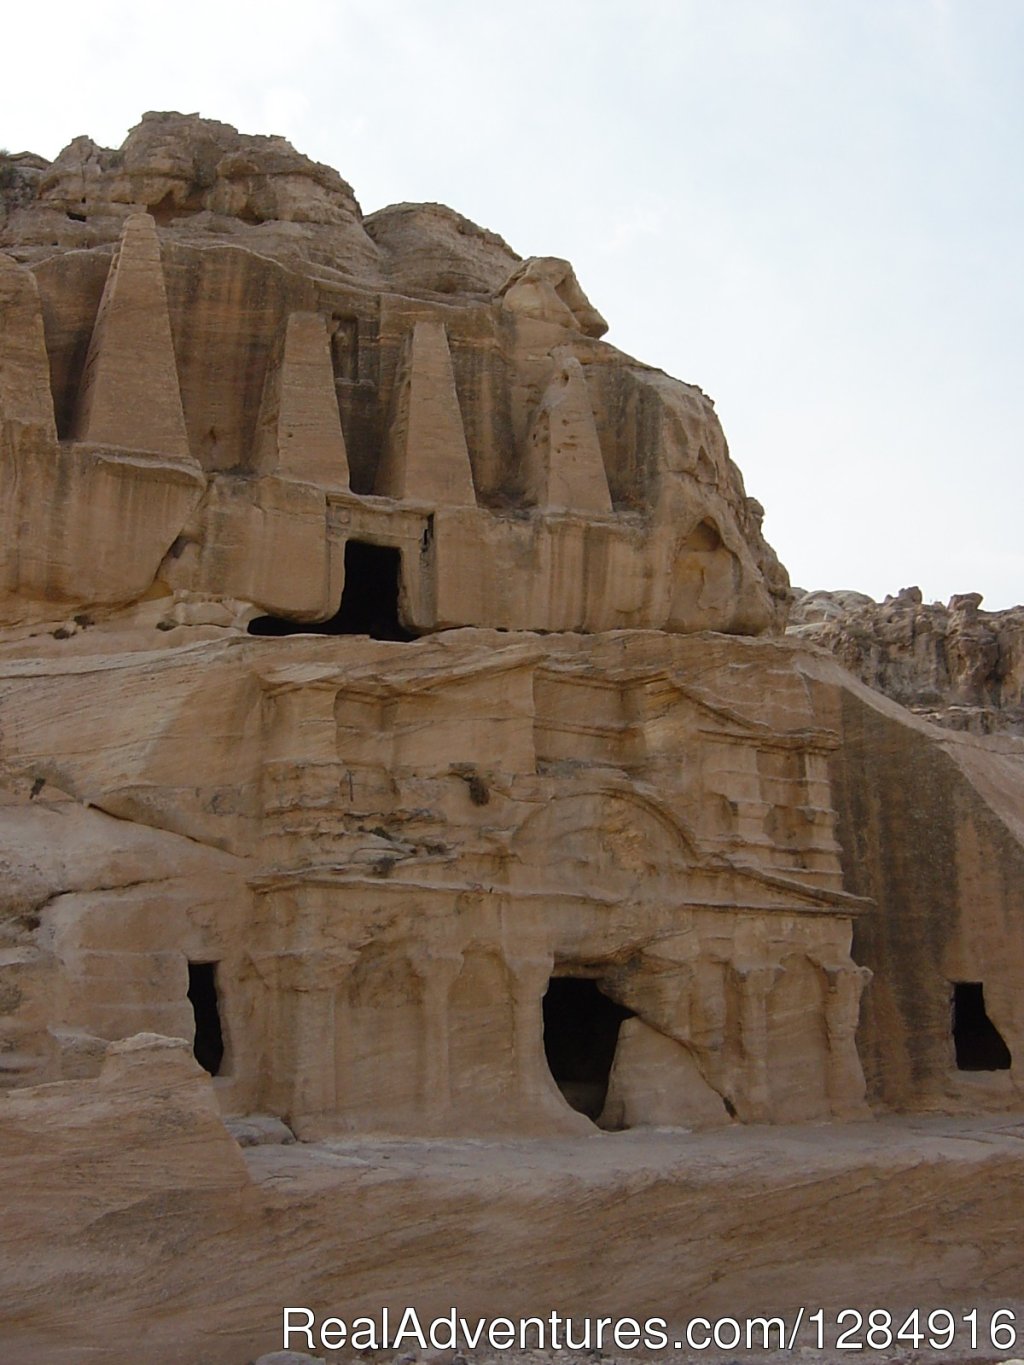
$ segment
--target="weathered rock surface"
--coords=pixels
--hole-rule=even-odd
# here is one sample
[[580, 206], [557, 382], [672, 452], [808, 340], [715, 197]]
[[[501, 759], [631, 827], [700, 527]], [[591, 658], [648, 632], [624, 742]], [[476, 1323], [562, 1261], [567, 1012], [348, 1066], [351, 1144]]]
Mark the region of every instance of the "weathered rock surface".
[[[981, 1309], [986, 1326], [990, 1304], [1021, 1310], [1019, 1236], [1020, 1122], [917, 1118], [831, 1128], [736, 1129], [689, 1136], [664, 1132], [554, 1139], [525, 1144], [356, 1140], [238, 1149], [218, 1121], [210, 1083], [180, 1045], [142, 1038], [110, 1051], [100, 1078], [16, 1091], [0, 1105], [0, 1231], [5, 1249], [3, 1345], [7, 1359], [78, 1365], [93, 1353], [118, 1365], [239, 1365], [281, 1346], [282, 1308], [307, 1305], [318, 1318], [391, 1315], [392, 1331], [408, 1306], [427, 1323], [455, 1308], [469, 1319], [560, 1315], [618, 1317], [665, 1318], [672, 1339], [691, 1316], [769, 1316], [822, 1306], [831, 1320], [853, 1300], [904, 1315], [913, 1308]], [[317, 1350], [313, 1357], [351, 1360], [354, 1353]], [[818, 1359], [809, 1328], [799, 1340]]]
[[236, 241], [256, 250], [318, 264], [343, 274], [375, 276], [378, 252], [363, 229], [360, 209], [350, 188], [334, 170], [300, 155], [283, 138], [241, 135], [231, 126], [193, 115], [150, 113], [133, 129], [119, 150], [101, 148], [88, 137], [77, 137], [41, 172], [38, 158], [9, 160], [4, 250], [9, 242], [20, 260], [46, 260], [59, 250], [87, 250], [116, 243], [126, 218], [141, 211], [190, 239]]
[[[783, 628], [790, 592], [706, 395], [618, 352], [568, 261], [518, 257], [498, 238], [437, 205], [400, 205], [364, 218], [348, 185], [277, 138], [250, 138], [208, 119], [148, 114], [116, 153], [79, 138], [51, 165], [15, 156], [0, 178], [0, 1096], [0, 1357], [70, 1362], [98, 1350], [115, 1359], [234, 1365], [275, 1347], [286, 1301], [349, 1314], [389, 1305], [477, 1314], [582, 1313], [769, 1313], [800, 1305], [975, 1304], [1017, 1292], [1023, 1265], [1015, 1228], [1024, 1042], [1024, 739], [952, 733], [910, 713]], [[1014, 644], [965, 598], [929, 634], [964, 705], [1018, 704]], [[851, 614], [889, 612], [907, 661], [879, 635], [869, 681], [918, 687], [928, 608], [817, 597], [797, 630], [828, 633]]]
[[[785, 573], [761, 536], [758, 505], [747, 497], [708, 398], [597, 341], [606, 328], [565, 260], [520, 260], [501, 240], [441, 206], [396, 206], [364, 219], [338, 173], [311, 162], [278, 138], [255, 138], [193, 115], [151, 114], [114, 153], [79, 137], [14, 200], [0, 239], [3, 288], [20, 321], [0, 341], [0, 372], [17, 375], [0, 394], [6, 431], [2, 622], [52, 625], [79, 612], [125, 607], [149, 592], [240, 599], [297, 620], [322, 620], [338, 608], [348, 538], [369, 537], [401, 551], [405, 624], [415, 632], [452, 625], [499, 625], [507, 629], [716, 628], [751, 634], [780, 628], [788, 599]], [[572, 403], [562, 405], [546, 464], [567, 465], [585, 448], [602, 494], [573, 506], [576, 482], [526, 476], [526, 453], [563, 375], [575, 375]], [[458, 497], [438, 471], [437, 447], [453, 443], [462, 452]], [[131, 542], [94, 554], [103, 525], [130, 527]], [[394, 455], [412, 431], [414, 449], [396, 482]]]
[[392, 286], [402, 293], [435, 293], [445, 295], [477, 294], [489, 297], [499, 291], [520, 262], [520, 257], [495, 233], [485, 230], [442, 204], [398, 204], [380, 210], [364, 218], [364, 228], [381, 253], [382, 266]]
[[982, 610], [980, 593], [955, 594], [947, 605], [923, 602], [919, 588], [908, 588], [878, 604], [865, 595], [848, 591], [797, 593], [790, 617], [789, 633], [827, 648], [857, 677], [925, 718], [954, 729], [986, 734], [1004, 731], [1024, 736], [1024, 606], [992, 612]]

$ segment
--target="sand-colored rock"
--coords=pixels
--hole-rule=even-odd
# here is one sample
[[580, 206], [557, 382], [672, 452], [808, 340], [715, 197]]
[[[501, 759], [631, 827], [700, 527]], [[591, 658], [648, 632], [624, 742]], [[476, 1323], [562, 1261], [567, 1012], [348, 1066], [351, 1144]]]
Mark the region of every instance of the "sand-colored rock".
[[442, 322], [416, 321], [407, 342], [393, 393], [387, 440], [378, 471], [374, 491], [384, 497], [436, 507], [476, 506], [474, 483], [447, 336]]
[[261, 450], [258, 459], [263, 467], [282, 476], [322, 487], [348, 489], [349, 477], [347, 453], [334, 389], [330, 333], [325, 319], [317, 313], [294, 313], [289, 316], [280, 359], [268, 367], [257, 438]]
[[191, 459], [175, 362], [159, 243], [154, 222], [148, 214], [130, 216], [111, 265], [82, 374], [72, 433], [75, 440], [187, 460]]
[[[871, 689], [801, 637], [782, 638], [790, 589], [706, 396], [602, 342], [606, 325], [565, 260], [517, 257], [498, 237], [437, 206], [400, 205], [366, 220], [341, 177], [290, 148], [195, 116], [147, 115], [116, 153], [79, 138], [50, 166], [29, 166], [0, 223], [0, 545], [0, 1239], [5, 1247], [0, 1355], [71, 1363], [100, 1348], [117, 1359], [233, 1365], [275, 1348], [286, 1300], [344, 1314], [399, 1304], [477, 1314], [578, 1313], [769, 1313], [795, 1307], [991, 1303], [1019, 1289], [1021, 1258], [1013, 1232], [1024, 1050], [1024, 741], [943, 731]], [[965, 699], [990, 685], [989, 620], [964, 598], [946, 613], [944, 666]], [[821, 636], [872, 605], [817, 596], [798, 629]], [[887, 603], [896, 636], [924, 607]]]
[[527, 497], [535, 505], [564, 511], [611, 514], [612, 509], [597, 430], [583, 368], [571, 355], [562, 366], [558, 366], [533, 417], [524, 463], [524, 478]]
[[52, 255], [53, 248], [87, 250], [118, 241], [126, 218], [141, 211], [151, 214], [162, 227], [174, 224], [178, 236], [195, 241], [243, 242], [257, 250], [329, 270], [333, 275], [377, 278], [379, 251], [363, 229], [360, 209], [350, 188], [334, 170], [297, 153], [283, 138], [241, 135], [229, 125], [191, 115], [155, 111], [145, 115], [117, 151], [100, 147], [88, 137], [76, 137], [44, 171], [33, 174], [30, 195], [21, 195], [9, 206], [6, 229], [21, 259], [39, 261]]
[[855, 676], [923, 717], [942, 725], [979, 734], [1006, 732], [1024, 736], [1024, 606], [993, 612], [981, 610], [982, 595], [975, 593], [954, 594], [948, 604], [924, 603], [919, 588], [908, 588], [878, 604], [863, 594], [846, 592], [798, 594], [791, 619], [790, 632], [829, 649]]
[[[863, 973], [848, 956], [852, 921], [869, 905], [842, 892], [826, 779], [835, 734], [818, 728], [790, 659], [776, 647], [700, 642], [648, 634], [509, 642], [493, 632], [463, 632], [419, 643], [224, 640], [132, 656], [10, 662], [0, 681], [0, 710], [10, 771], [79, 801], [231, 852], [250, 868], [222, 903], [204, 946], [192, 940], [191, 961], [216, 961], [233, 1111], [278, 1113], [302, 1134], [384, 1127], [395, 1131], [552, 1132], [590, 1127], [566, 1105], [544, 1060], [542, 1003], [552, 976], [595, 983], [579, 1005], [596, 1018], [611, 999], [683, 1049], [707, 1094], [690, 1121], [706, 1119], [712, 1094], [742, 1120], [865, 1112], [854, 1038]], [[74, 900], [40, 911], [43, 933], [63, 946], [58, 970], [84, 981], [75, 1002], [51, 1027], [109, 1037], [105, 959], [125, 952], [123, 903], [115, 922], [92, 909], [87, 944]], [[181, 925], [144, 928], [156, 886], [138, 892], [138, 970], [150, 973], [153, 1017], [138, 1028], [159, 1031], [182, 1006], [183, 957], [165, 957]], [[665, 1122], [666, 1105], [630, 1076], [629, 1050], [616, 1063], [631, 1123]], [[817, 1012], [822, 1023], [799, 1047], [785, 1041], [789, 1009]], [[96, 709], [82, 707], [83, 668], [99, 682]], [[759, 688], [770, 677], [778, 701], [768, 729]], [[705, 683], [695, 690], [682, 681], [700, 657]], [[648, 1049], [637, 1047], [636, 1068], [649, 1071]]]
[[376, 211], [364, 220], [365, 230], [383, 254], [383, 267], [392, 286], [400, 293], [474, 294], [491, 295], [504, 284], [521, 259], [498, 235], [481, 228], [451, 209], [441, 204], [398, 204]]
[[[927, 1303], [966, 1313], [979, 1304], [983, 1333], [996, 1306], [1020, 1314], [1018, 1225], [1020, 1122], [930, 1118], [831, 1127], [719, 1129], [686, 1138], [667, 1132], [474, 1143], [360, 1140], [237, 1148], [216, 1117], [210, 1085], [182, 1048], [149, 1037], [107, 1057], [100, 1079], [19, 1090], [0, 1103], [0, 1230], [5, 1248], [3, 1344], [9, 1359], [75, 1365], [97, 1353], [120, 1365], [139, 1359], [140, 1341], [147, 1365], [240, 1365], [281, 1347], [283, 1307], [309, 1305], [317, 1320], [389, 1314], [392, 1333], [408, 1306], [427, 1324], [456, 1308], [466, 1318], [574, 1316], [577, 1341], [588, 1317], [662, 1318], [670, 1346], [657, 1357], [680, 1363], [696, 1354], [671, 1347], [691, 1317], [785, 1316], [790, 1329], [800, 1307], [824, 1307], [830, 1324], [842, 1308], [884, 1304], [899, 1320]], [[815, 1350], [814, 1328], [805, 1324], [797, 1348], [835, 1363], [844, 1356]], [[430, 1355], [408, 1340], [380, 1356]], [[526, 1359], [565, 1359], [564, 1346]], [[306, 1353], [336, 1360], [352, 1354], [318, 1349]], [[494, 1359], [486, 1345], [468, 1358]]]
[[576, 328], [589, 337], [601, 337], [607, 330], [607, 324], [583, 293], [570, 263], [559, 258], [542, 257], [528, 259], [515, 267], [499, 291], [505, 308], [516, 315], [541, 322]]
[[38, 289], [31, 273], [22, 269], [8, 256], [0, 254], [0, 302], [4, 324], [0, 337], [0, 423], [6, 428], [5, 439], [13, 444], [17, 434], [9, 430], [9, 424], [36, 431], [44, 444], [56, 440], [52, 399], [50, 395], [49, 372]]
[[[441, 211], [377, 216], [387, 261], [363, 230], [357, 204], [337, 174], [309, 162], [278, 139], [249, 139], [207, 119], [148, 115], [116, 154], [79, 139], [60, 156], [0, 235], [0, 247], [31, 268], [39, 290], [58, 439], [85, 466], [93, 448], [150, 457], [144, 479], [168, 485], [152, 525], [130, 516], [140, 543], [96, 583], [91, 550], [79, 547], [53, 592], [42, 593], [33, 574], [9, 583], [8, 621], [44, 623], [49, 596], [61, 617], [134, 600], [149, 588], [252, 599], [263, 610], [307, 621], [326, 588], [320, 554], [284, 580], [208, 571], [225, 557], [290, 559], [289, 522], [266, 520], [260, 484], [271, 478], [312, 483], [328, 495], [318, 539], [340, 563], [350, 537], [398, 550], [407, 627], [417, 632], [458, 624], [544, 630], [712, 627], [753, 634], [779, 628], [787, 602], [786, 577], [761, 534], [708, 399], [594, 340], [606, 329], [567, 262], [547, 257], [521, 262], [495, 238]], [[489, 291], [439, 296], [433, 279], [413, 287], [418, 251], [441, 225], [486, 258]], [[77, 539], [62, 520], [35, 515], [8, 551], [64, 565]], [[696, 526], [707, 524], [714, 543], [697, 575], [706, 585], [695, 603], [672, 577]], [[199, 468], [211, 483], [206, 502], [249, 506], [223, 538], [195, 507]], [[183, 538], [196, 552], [164, 557]], [[385, 266], [408, 293], [390, 292]], [[122, 458], [118, 472], [128, 491], [131, 470]], [[322, 330], [330, 337], [330, 366], [325, 361]], [[253, 484], [239, 501], [238, 478]], [[570, 375], [560, 404], [553, 395]]]

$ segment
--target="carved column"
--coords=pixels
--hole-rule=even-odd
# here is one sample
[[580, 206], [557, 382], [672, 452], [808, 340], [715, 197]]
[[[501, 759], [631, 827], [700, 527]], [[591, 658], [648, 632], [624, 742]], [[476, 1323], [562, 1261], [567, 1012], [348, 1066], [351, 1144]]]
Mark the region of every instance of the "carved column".
[[710, 1052], [720, 1054], [725, 1046], [727, 1011], [725, 987], [725, 964], [716, 958], [708, 960], [706, 967], [699, 974], [700, 989], [697, 998], [699, 1024], [703, 1040], [703, 1046]]
[[517, 1092], [521, 1102], [535, 1101], [549, 1086], [543, 1049], [543, 1000], [553, 969], [552, 956], [510, 958], [507, 964], [512, 975], [513, 1039]]
[[423, 1029], [421, 1053], [423, 1068], [423, 1108], [426, 1119], [434, 1126], [441, 1124], [451, 1107], [451, 1086], [449, 1040], [450, 1002], [452, 988], [460, 973], [463, 961], [462, 954], [433, 953], [427, 950], [409, 956], [410, 965], [420, 982]]
[[307, 882], [291, 886], [264, 886], [258, 896], [252, 926], [249, 960], [259, 988], [254, 990], [254, 1022], [261, 1044], [258, 1058], [254, 1058], [256, 1083], [263, 1107], [282, 1117], [316, 1120], [335, 1117], [350, 1101], [350, 977], [359, 953], [342, 939], [327, 937], [323, 930], [329, 915], [322, 897]]
[[743, 1093], [741, 1118], [748, 1121], [767, 1121], [770, 1117], [771, 1098], [768, 1071], [768, 1029], [767, 998], [781, 970], [778, 965], [733, 963], [732, 972], [738, 986], [740, 1043], [743, 1060], [742, 1079]]
[[300, 983], [295, 991], [293, 1015], [293, 1051], [295, 1062], [293, 1089], [293, 1113], [297, 1115], [318, 1116], [333, 1113], [336, 1108], [335, 1077], [335, 982], [326, 982], [322, 979]]
[[334, 1078], [336, 1111], [343, 1118], [351, 1102], [352, 1086], [352, 1069], [351, 974], [355, 958], [345, 960], [334, 995]]
[[283, 1097], [291, 1120], [322, 1118], [338, 1111], [337, 1023], [335, 1005], [340, 989], [352, 965], [348, 956], [313, 948], [276, 954], [274, 959], [273, 1000], [270, 1016], [270, 1052], [274, 1074], [274, 1091]]
[[252, 1076], [253, 1110], [280, 1114], [286, 1109], [288, 1101], [281, 1082], [287, 1061], [281, 1039], [285, 1031], [283, 1025], [286, 1014], [280, 977], [279, 953], [255, 950], [248, 955], [252, 978], [252, 1012], [248, 1047], [235, 1043], [235, 1067], [243, 1067]]
[[840, 964], [821, 963], [829, 984], [825, 999], [825, 1019], [828, 1042], [827, 1090], [831, 1113], [838, 1117], [847, 1117], [865, 1112], [865, 1082], [855, 1038], [859, 1017], [861, 995], [873, 973], [867, 968], [850, 963]]

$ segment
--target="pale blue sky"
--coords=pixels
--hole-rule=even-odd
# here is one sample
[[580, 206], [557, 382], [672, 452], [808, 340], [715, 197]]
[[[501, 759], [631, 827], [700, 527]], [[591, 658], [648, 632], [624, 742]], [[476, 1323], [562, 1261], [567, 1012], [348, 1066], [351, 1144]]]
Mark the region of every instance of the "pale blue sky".
[[766, 532], [799, 585], [856, 588], [878, 597], [917, 582], [929, 599], [977, 589], [990, 609], [1024, 601], [1024, 538], [1021, 534], [1024, 316], [1024, 1], [1010, 0], [531, 0], [502, 5], [460, 0], [296, 0], [246, 4], [182, 1], [169, 8], [100, 0], [40, 11], [14, 6], [5, 15], [0, 145], [52, 154], [79, 132], [116, 146], [145, 108], [197, 111], [254, 132], [277, 132], [343, 173], [367, 211], [398, 200], [441, 200], [504, 236], [519, 253], [569, 256], [584, 288], [612, 325], [608, 340], [711, 393], [750, 492], [767, 506]]

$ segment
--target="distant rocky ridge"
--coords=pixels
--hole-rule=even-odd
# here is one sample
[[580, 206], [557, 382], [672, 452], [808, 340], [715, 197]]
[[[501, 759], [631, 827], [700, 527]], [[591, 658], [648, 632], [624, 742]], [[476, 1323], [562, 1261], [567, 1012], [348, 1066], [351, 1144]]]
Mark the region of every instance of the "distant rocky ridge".
[[924, 602], [920, 587], [906, 587], [880, 604], [865, 594], [848, 590], [808, 591], [796, 588], [788, 633], [828, 648], [857, 677], [924, 718], [951, 728], [981, 734], [1004, 732], [1024, 735], [1024, 605], [993, 612], [981, 610], [981, 593], [955, 594], [947, 604]]

